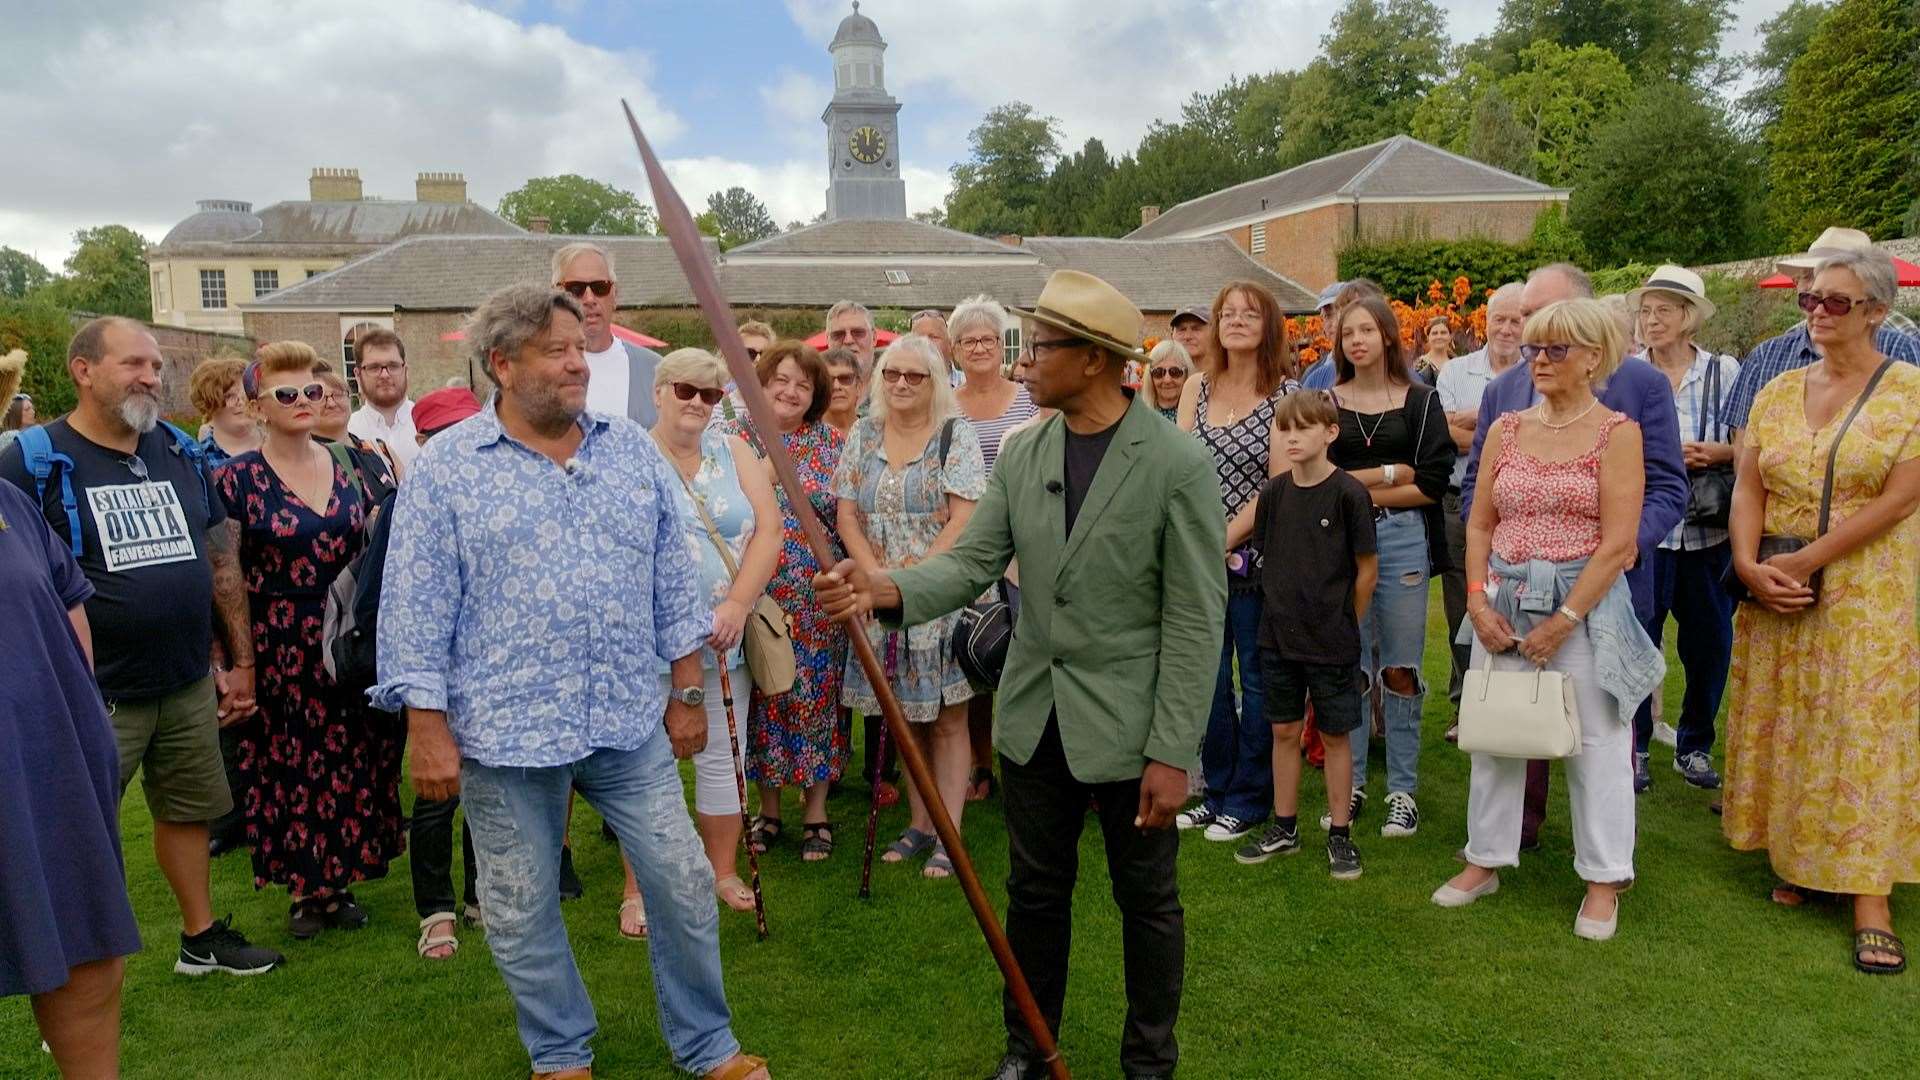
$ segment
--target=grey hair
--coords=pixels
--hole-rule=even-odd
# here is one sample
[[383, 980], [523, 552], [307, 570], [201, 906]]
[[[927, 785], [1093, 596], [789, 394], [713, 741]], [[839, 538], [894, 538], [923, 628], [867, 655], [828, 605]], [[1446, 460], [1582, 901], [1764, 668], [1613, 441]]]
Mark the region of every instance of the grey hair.
[[1525, 287], [1525, 282], [1516, 281], [1501, 285], [1488, 297], [1487, 306], [1491, 307], [1495, 302], [1505, 303], [1510, 302], [1518, 304]]
[[826, 325], [830, 327], [831, 322], [838, 316], [847, 312], [856, 312], [863, 318], [870, 331], [873, 327], [873, 320], [870, 311], [864, 305], [849, 299], [837, 302], [828, 309], [825, 320]]
[[1190, 355], [1181, 343], [1171, 338], [1167, 338], [1155, 345], [1149, 355], [1150, 362], [1156, 364], [1171, 360], [1176, 362], [1191, 374], [1194, 366]]
[[602, 259], [607, 269], [609, 280], [618, 281], [614, 260], [607, 249], [595, 243], [581, 241], [568, 244], [554, 251], [551, 264], [551, 281], [558, 285], [568, 265], [577, 258], [589, 254], [597, 255]]
[[975, 325], [987, 325], [997, 337], [1003, 335], [1008, 316], [1003, 306], [990, 296], [981, 294], [966, 299], [960, 302], [946, 321], [949, 336], [957, 342], [963, 331]]
[[656, 389], [672, 382], [701, 380], [710, 382], [715, 386], [724, 387], [728, 380], [728, 372], [724, 363], [708, 350], [692, 347], [686, 347], [668, 353], [657, 365], [653, 384]]
[[1844, 251], [1821, 259], [1814, 270], [1815, 276], [1831, 268], [1843, 268], [1852, 271], [1866, 289], [1869, 300], [1890, 308], [1897, 298], [1897, 277], [1891, 254], [1881, 247], [1872, 246], [1864, 249]]
[[490, 295], [467, 319], [464, 330], [471, 358], [497, 387], [499, 380], [489, 358], [496, 351], [509, 356], [515, 354], [530, 340], [550, 325], [554, 310], [566, 311], [578, 319], [585, 319], [580, 302], [566, 292], [531, 283], [505, 286]]
[[884, 379], [887, 362], [897, 356], [919, 360], [928, 373], [932, 391], [929, 413], [933, 425], [941, 425], [954, 411], [955, 405], [950, 370], [939, 350], [930, 339], [922, 335], [910, 334], [899, 337], [880, 354], [870, 379], [869, 396], [869, 415], [884, 427], [889, 411]]
[[1574, 293], [1573, 298], [1596, 298], [1596, 293], [1591, 277], [1577, 265], [1569, 262], [1555, 262], [1536, 268], [1528, 274], [1527, 281], [1531, 282], [1549, 273], [1556, 273], [1566, 278]]

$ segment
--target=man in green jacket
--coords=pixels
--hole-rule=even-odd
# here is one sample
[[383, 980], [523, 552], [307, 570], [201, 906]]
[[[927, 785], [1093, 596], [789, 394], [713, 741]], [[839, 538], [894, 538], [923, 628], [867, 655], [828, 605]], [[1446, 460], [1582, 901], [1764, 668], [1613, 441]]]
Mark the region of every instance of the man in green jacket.
[[[1032, 312], [1020, 311], [1032, 360], [1027, 386], [1035, 403], [1060, 413], [1005, 444], [973, 517], [953, 550], [909, 568], [868, 576], [846, 561], [816, 578], [816, 591], [827, 613], [840, 620], [859, 610], [910, 626], [970, 604], [1019, 558], [1021, 612], [1000, 686], [994, 741], [1002, 760], [1004, 805], [1010, 848], [1006, 933], [1048, 1024], [1057, 1034], [1066, 987], [1078, 840], [1090, 797], [1097, 801], [1114, 893], [1122, 912], [1128, 1009], [1120, 1060], [1128, 1080], [1171, 1077], [1177, 1061], [1175, 1027], [1183, 983], [1184, 919], [1177, 886], [1177, 834], [1170, 826], [1187, 794], [1186, 770], [1195, 767], [1217, 667], [1226, 601], [1224, 517], [1212, 460], [1200, 445], [1123, 386], [1123, 372], [1144, 327], [1139, 310], [1107, 282], [1075, 270], [1053, 273]], [[1046, 1075], [1011, 997], [1003, 1003], [1009, 1048], [990, 1080], [1025, 1080]]]

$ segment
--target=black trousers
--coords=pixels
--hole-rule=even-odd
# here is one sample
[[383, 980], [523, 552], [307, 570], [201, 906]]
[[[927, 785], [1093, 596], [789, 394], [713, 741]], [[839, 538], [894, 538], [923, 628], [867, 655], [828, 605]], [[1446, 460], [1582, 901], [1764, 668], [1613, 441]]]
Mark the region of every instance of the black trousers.
[[[1079, 841], [1090, 798], [1097, 799], [1114, 900], [1122, 912], [1125, 980], [1128, 1010], [1121, 1040], [1121, 1066], [1127, 1075], [1173, 1073], [1178, 1055], [1175, 1029], [1184, 982], [1184, 917], [1177, 886], [1178, 832], [1171, 828], [1144, 833], [1133, 825], [1138, 809], [1139, 779], [1087, 785], [1069, 772], [1055, 717], [1051, 717], [1032, 759], [1022, 766], [1001, 755], [1002, 788], [1010, 851], [1006, 931], [1014, 954], [1053, 1033], [1059, 1031], [1067, 982]], [[1009, 1053], [1034, 1054], [1032, 1038], [1010, 994], [1003, 1001]]]
[[219, 729], [219, 738], [223, 767], [232, 796], [233, 806], [229, 812], [209, 824], [210, 838], [223, 840], [230, 848], [244, 847], [246, 843], [245, 815], [246, 781], [239, 773], [238, 760], [240, 744], [249, 723], [256, 724], [260, 721], [255, 719]]
[[[453, 818], [460, 801], [458, 795], [443, 801], [416, 799], [408, 837], [412, 885], [418, 915], [423, 918], [438, 912], [457, 912], [452, 879]], [[472, 836], [463, 818], [460, 833], [464, 868], [462, 902], [468, 905], [477, 904], [476, 864]]]

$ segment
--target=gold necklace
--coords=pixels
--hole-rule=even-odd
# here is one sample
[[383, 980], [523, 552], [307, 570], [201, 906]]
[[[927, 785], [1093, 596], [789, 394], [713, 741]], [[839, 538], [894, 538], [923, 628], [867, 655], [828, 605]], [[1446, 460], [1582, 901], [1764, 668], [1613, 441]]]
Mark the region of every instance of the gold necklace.
[[1548, 403], [1543, 400], [1539, 407], [1539, 418], [1542, 425], [1550, 430], [1557, 431], [1563, 430], [1578, 422], [1593, 411], [1600, 403], [1597, 397], [1592, 399], [1587, 407], [1578, 414], [1563, 422], [1557, 423], [1550, 419], [1548, 413]]

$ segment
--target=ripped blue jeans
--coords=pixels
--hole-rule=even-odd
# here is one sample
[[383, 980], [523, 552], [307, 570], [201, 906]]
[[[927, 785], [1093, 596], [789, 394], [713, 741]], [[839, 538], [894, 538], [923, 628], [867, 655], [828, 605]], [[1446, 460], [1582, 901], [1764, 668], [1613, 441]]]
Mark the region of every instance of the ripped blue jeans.
[[[1381, 687], [1385, 726], [1387, 791], [1415, 794], [1421, 745], [1421, 722], [1426, 686], [1420, 675], [1429, 602], [1430, 559], [1424, 516], [1416, 510], [1392, 514], [1377, 525], [1378, 579], [1367, 615], [1361, 622], [1362, 666], [1372, 683]], [[1371, 730], [1370, 715], [1351, 736], [1355, 790], [1364, 790]], [[1381, 672], [1397, 667], [1414, 673], [1414, 693], [1405, 696], [1385, 685]]]
[[473, 834], [487, 944], [515, 1003], [519, 1031], [536, 1073], [588, 1066], [597, 1020], [568, 942], [558, 895], [558, 865], [570, 787], [599, 812], [616, 833], [646, 899], [650, 958], [660, 1026], [677, 1066], [699, 1076], [739, 1053], [723, 989], [713, 872], [689, 816], [679, 773], [663, 725], [636, 751], [599, 750], [569, 765], [550, 767], [487, 767], [469, 759], [462, 762], [462, 799]]

